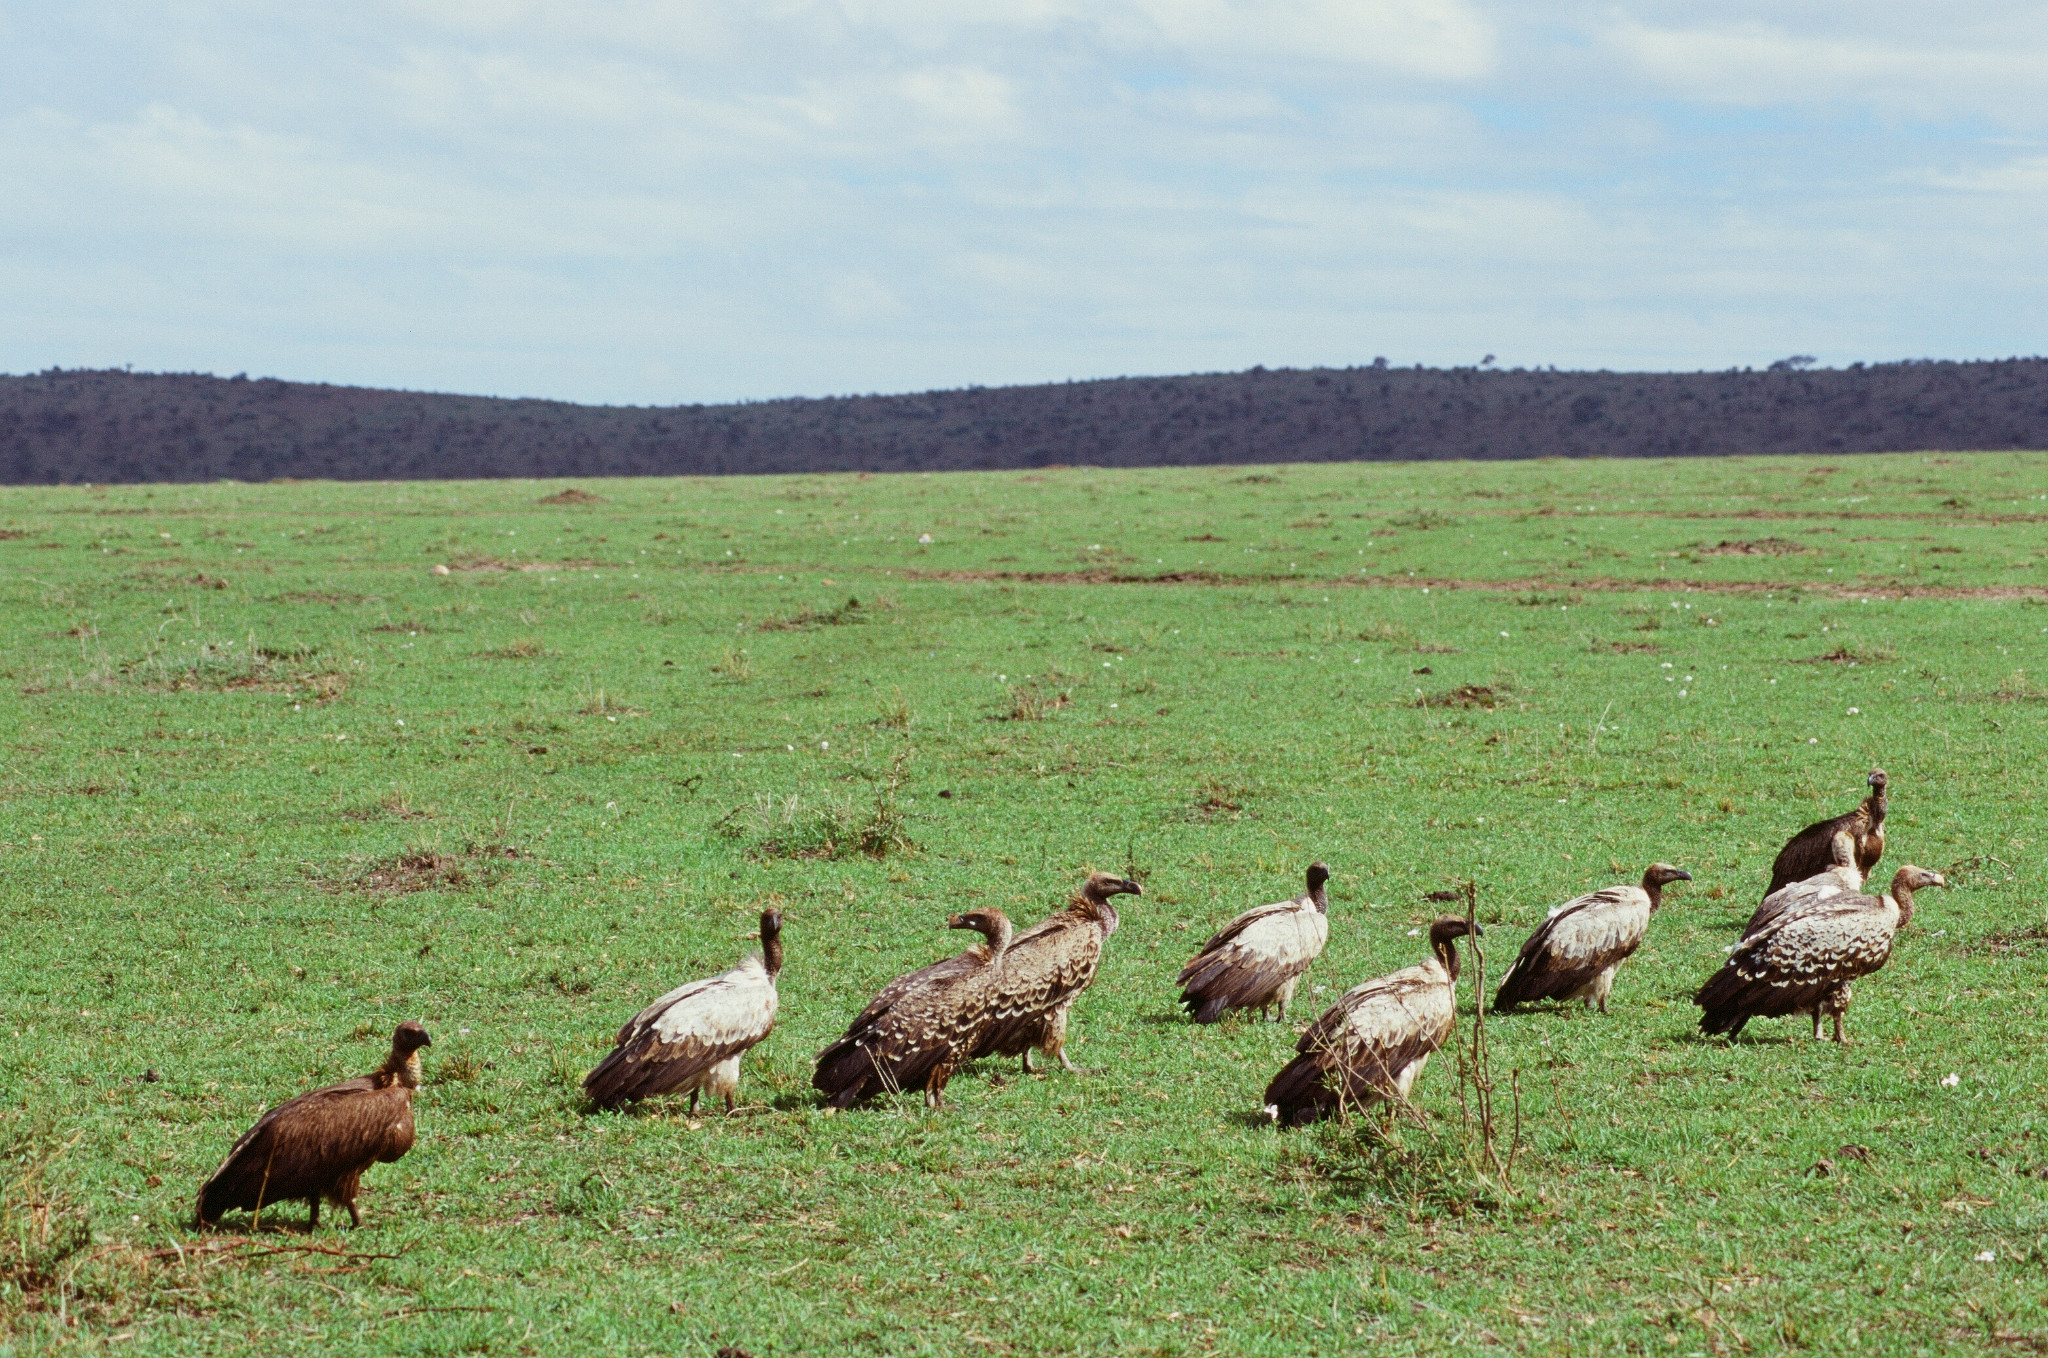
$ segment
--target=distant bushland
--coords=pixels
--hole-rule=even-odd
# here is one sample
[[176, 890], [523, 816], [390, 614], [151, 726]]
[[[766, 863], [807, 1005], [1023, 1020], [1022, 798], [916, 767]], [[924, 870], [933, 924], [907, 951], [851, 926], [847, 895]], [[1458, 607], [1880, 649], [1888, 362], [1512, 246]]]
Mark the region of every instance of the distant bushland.
[[2048, 448], [2048, 358], [1693, 373], [1638, 373], [1372, 367], [1248, 372], [717, 405], [626, 407], [382, 390], [237, 377], [80, 370], [0, 377], [0, 483], [262, 481], [282, 478], [417, 479], [1010, 469], [1072, 464], [1124, 467], [1253, 463], [1612, 457]]

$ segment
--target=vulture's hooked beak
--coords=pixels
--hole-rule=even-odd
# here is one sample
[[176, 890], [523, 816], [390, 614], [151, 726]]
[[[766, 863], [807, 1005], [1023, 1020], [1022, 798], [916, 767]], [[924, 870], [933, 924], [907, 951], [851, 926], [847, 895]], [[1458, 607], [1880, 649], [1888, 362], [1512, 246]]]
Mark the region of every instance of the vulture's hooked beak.
[[1673, 880], [1694, 881], [1693, 875], [1689, 872], [1681, 869], [1676, 872]]
[[1128, 894], [1136, 896], [1143, 896], [1142, 886], [1134, 880], [1124, 879], [1121, 883], [1122, 894]]

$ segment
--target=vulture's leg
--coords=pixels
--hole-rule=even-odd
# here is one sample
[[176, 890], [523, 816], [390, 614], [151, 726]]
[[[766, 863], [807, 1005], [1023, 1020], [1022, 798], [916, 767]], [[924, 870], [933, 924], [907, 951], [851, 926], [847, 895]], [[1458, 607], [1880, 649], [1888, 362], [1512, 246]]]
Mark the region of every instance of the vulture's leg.
[[697, 1111], [700, 1097], [700, 1089], [692, 1089], [687, 1110], [689, 1115], [695, 1115]]
[[1056, 1054], [1061, 1065], [1066, 1071], [1076, 1074], [1086, 1074], [1086, 1069], [1077, 1065], [1065, 1054], [1063, 1043], [1058, 1049]]
[[355, 1202], [351, 1200], [343, 1204], [348, 1212], [351, 1219], [352, 1227], [359, 1230], [362, 1225], [362, 1218]]
[[1812, 1035], [1813, 1040], [1818, 1041], [1822, 1039], [1823, 1013], [1824, 1005], [1817, 1002], [1812, 1011], [1813, 1022]]
[[309, 1209], [308, 1232], [312, 1231], [318, 1228], [320, 1209], [320, 1201], [317, 1196], [309, 1199]]
[[724, 1097], [727, 1115], [731, 1115], [736, 1109], [736, 1097], [734, 1091], [728, 1091]]
[[1844, 1034], [1844, 1022], [1845, 1010], [1837, 1009], [1833, 1016], [1833, 1029], [1834, 1041], [1838, 1044], [1846, 1044], [1846, 1038]]
[[1032, 1062], [1032, 1048], [1026, 1048], [1021, 1057], [1022, 1067], [1024, 1074], [1036, 1074], [1036, 1069]]

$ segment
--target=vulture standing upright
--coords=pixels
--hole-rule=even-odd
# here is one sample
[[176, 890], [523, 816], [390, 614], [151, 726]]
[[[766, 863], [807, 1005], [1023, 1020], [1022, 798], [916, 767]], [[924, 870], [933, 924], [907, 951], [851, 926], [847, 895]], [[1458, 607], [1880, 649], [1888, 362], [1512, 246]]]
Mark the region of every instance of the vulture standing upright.
[[1842, 893], [1816, 899], [1782, 913], [1739, 943], [1722, 967], [1698, 992], [1694, 1002], [1702, 1009], [1701, 1032], [1737, 1036], [1750, 1018], [1810, 1014], [1817, 1039], [1823, 1014], [1833, 1015], [1835, 1041], [1843, 1041], [1843, 1017], [1851, 998], [1851, 982], [1886, 965], [1897, 931], [1911, 919], [1916, 889], [1947, 885], [1940, 874], [1908, 864], [1896, 871], [1889, 891], [1882, 896]]
[[1604, 1014], [1616, 970], [1642, 943], [1651, 916], [1660, 908], [1663, 887], [1671, 882], [1692, 880], [1688, 872], [1662, 862], [1650, 865], [1638, 885], [1619, 885], [1584, 895], [1553, 908], [1543, 924], [1529, 936], [1498, 990], [1492, 1006], [1497, 1011], [1509, 1010], [1521, 1003], [1549, 999], [1581, 999]]
[[603, 1109], [665, 1093], [688, 1091], [690, 1112], [695, 1112], [701, 1092], [724, 1097], [728, 1113], [734, 1108], [741, 1056], [769, 1035], [778, 1005], [776, 981], [783, 959], [780, 912], [770, 909], [761, 913], [759, 931], [764, 956], [750, 956], [726, 973], [683, 985], [659, 998], [620, 1028], [614, 1050], [586, 1076], [583, 1087], [587, 1095]]
[[969, 1055], [991, 1017], [988, 998], [1012, 935], [1012, 926], [1002, 911], [990, 908], [951, 915], [949, 928], [978, 930], [988, 942], [893, 980], [856, 1018], [843, 1036], [819, 1054], [812, 1082], [834, 1110], [888, 1092], [922, 1088], [927, 1106], [940, 1107], [946, 1082]]
[[1299, 981], [1324, 948], [1328, 937], [1327, 867], [1318, 861], [1307, 869], [1305, 894], [1297, 898], [1247, 909], [1214, 935], [1180, 972], [1175, 982], [1183, 987], [1181, 1001], [1198, 1024], [1214, 1023], [1228, 1010], [1257, 1008], [1266, 1013], [1276, 1008], [1283, 1022]]
[[408, 1152], [415, 1140], [412, 1100], [422, 1075], [419, 1049], [432, 1043], [423, 1025], [408, 1019], [397, 1027], [387, 1059], [375, 1072], [303, 1094], [266, 1112], [240, 1139], [200, 1190], [196, 1211], [197, 1225], [213, 1225], [227, 1211], [241, 1209], [259, 1213], [265, 1204], [304, 1199], [309, 1207], [309, 1229], [317, 1226], [322, 1199], [346, 1209], [355, 1227], [362, 1224], [356, 1201], [362, 1173], [376, 1162], [395, 1162]]
[[1069, 1071], [1079, 1071], [1064, 1051], [1066, 1024], [1072, 1004], [1094, 979], [1106, 940], [1120, 924], [1112, 898], [1121, 894], [1143, 895], [1139, 883], [1100, 872], [1092, 873], [1068, 906], [1014, 937], [988, 991], [989, 1022], [966, 1059], [994, 1054], [1020, 1056], [1026, 1074], [1034, 1071], [1030, 1051], [1039, 1048]]
[[1298, 1055], [1275, 1077], [1264, 1092], [1268, 1111], [1283, 1125], [1301, 1125], [1321, 1118], [1347, 1105], [1360, 1108], [1396, 1098], [1404, 1101], [1429, 1056], [1448, 1040], [1454, 1028], [1456, 984], [1461, 968], [1455, 940], [1468, 933], [1466, 919], [1445, 916], [1435, 921], [1428, 932], [1433, 955], [1429, 960], [1362, 984], [1343, 994], [1303, 1035], [1297, 1044]]
[[1869, 796], [1853, 810], [1835, 818], [1810, 825], [1789, 840], [1776, 857], [1766, 895], [1843, 865], [1851, 865], [1866, 880], [1883, 854], [1888, 775], [1879, 767], [1868, 774]]

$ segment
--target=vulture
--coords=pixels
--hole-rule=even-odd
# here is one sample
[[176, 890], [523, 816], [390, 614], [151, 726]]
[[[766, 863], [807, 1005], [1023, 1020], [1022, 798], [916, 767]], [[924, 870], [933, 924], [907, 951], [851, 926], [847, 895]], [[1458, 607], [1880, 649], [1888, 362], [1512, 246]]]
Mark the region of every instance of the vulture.
[[[1766, 895], [1743, 930], [1743, 940], [1753, 936], [1782, 915], [1838, 896], [1859, 894], [1864, 883], [1864, 876], [1851, 861], [1845, 861], [1824, 872], [1790, 884]], [[1837, 842], [1847, 852], [1847, 838]]]
[[397, 1161], [409, 1151], [415, 1140], [412, 1100], [422, 1075], [419, 1049], [432, 1044], [426, 1028], [409, 1019], [396, 1028], [388, 1057], [375, 1072], [306, 1093], [267, 1111], [239, 1140], [199, 1191], [195, 1225], [213, 1225], [228, 1211], [242, 1209], [259, 1214], [266, 1204], [303, 1199], [309, 1206], [309, 1229], [317, 1227], [322, 1199], [346, 1209], [354, 1226], [362, 1226], [356, 1200], [362, 1175], [373, 1163]]
[[1001, 910], [981, 909], [949, 916], [948, 928], [979, 931], [987, 942], [898, 978], [885, 987], [836, 1041], [819, 1054], [812, 1082], [835, 1110], [887, 1092], [922, 1088], [927, 1106], [940, 1107], [946, 1083], [971, 1052], [991, 1017], [989, 995], [1012, 937], [1012, 925]]
[[1143, 895], [1139, 883], [1100, 872], [1091, 874], [1067, 907], [1014, 937], [982, 1000], [989, 1010], [987, 1023], [966, 1059], [991, 1055], [1020, 1056], [1025, 1073], [1034, 1073], [1030, 1052], [1036, 1047], [1074, 1073], [1080, 1070], [1064, 1052], [1067, 1018], [1072, 1005], [1093, 980], [1107, 939], [1119, 926], [1119, 914], [1111, 900], [1117, 895]]
[[1184, 988], [1180, 1000], [1198, 1024], [1216, 1023], [1227, 1010], [1257, 1008], [1266, 1014], [1277, 1008], [1277, 1020], [1284, 1021], [1299, 981], [1325, 947], [1328, 936], [1327, 866], [1317, 861], [1306, 870], [1306, 893], [1294, 899], [1256, 907], [1241, 913], [1206, 943], [1200, 952], [1183, 967], [1175, 982]]
[[1884, 822], [1887, 806], [1888, 775], [1880, 768], [1871, 771], [1866, 782], [1872, 791], [1863, 803], [1844, 815], [1810, 825], [1789, 840], [1776, 857], [1766, 895], [1843, 865], [1853, 865], [1862, 878], [1867, 878], [1881, 858], [1884, 845]]
[[724, 1097], [728, 1113], [734, 1108], [741, 1056], [769, 1035], [778, 1005], [776, 979], [783, 961], [780, 912], [771, 909], [761, 913], [759, 931], [764, 956], [750, 956], [732, 969], [714, 977], [685, 984], [655, 1000], [620, 1029], [614, 1050], [585, 1077], [583, 1088], [597, 1106], [608, 1109], [656, 1095], [687, 1091], [690, 1095], [689, 1111], [695, 1113], [701, 1092]]
[[1348, 1105], [1361, 1108], [1397, 1098], [1404, 1101], [1430, 1055], [1448, 1040], [1454, 1028], [1456, 982], [1461, 968], [1455, 940], [1469, 932], [1465, 918], [1442, 917], [1428, 931], [1433, 958], [1350, 989], [1307, 1029], [1297, 1044], [1298, 1055], [1272, 1080], [1265, 1092], [1267, 1112], [1288, 1127], [1312, 1122]]
[[1492, 1006], [1496, 1012], [1511, 1010], [1518, 1004], [1545, 999], [1581, 1000], [1605, 1014], [1616, 970], [1642, 944], [1651, 916], [1660, 908], [1663, 888], [1671, 882], [1693, 880], [1688, 872], [1662, 862], [1650, 865], [1638, 885], [1618, 885], [1584, 895], [1552, 908], [1543, 924], [1529, 936], [1498, 989]]
[[1781, 913], [1738, 943], [1724, 965], [1696, 994], [1702, 1033], [1737, 1035], [1751, 1018], [1810, 1014], [1818, 1040], [1823, 1014], [1833, 1015], [1835, 1041], [1843, 1042], [1843, 1017], [1851, 997], [1851, 982], [1882, 968], [1888, 960], [1896, 932], [1912, 918], [1915, 890], [1947, 885], [1942, 875], [1910, 864], [1897, 870], [1889, 891], [1881, 896], [1843, 892], [1813, 898]]

